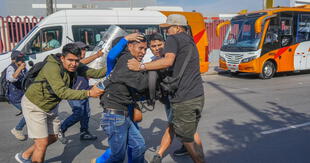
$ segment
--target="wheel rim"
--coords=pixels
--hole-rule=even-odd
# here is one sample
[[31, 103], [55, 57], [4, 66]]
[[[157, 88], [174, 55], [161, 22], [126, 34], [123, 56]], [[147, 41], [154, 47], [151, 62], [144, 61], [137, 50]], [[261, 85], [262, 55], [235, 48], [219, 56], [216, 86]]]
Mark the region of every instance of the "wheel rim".
[[264, 73], [266, 77], [270, 77], [272, 75], [273, 71], [273, 67], [269, 64], [267, 64], [264, 68]]

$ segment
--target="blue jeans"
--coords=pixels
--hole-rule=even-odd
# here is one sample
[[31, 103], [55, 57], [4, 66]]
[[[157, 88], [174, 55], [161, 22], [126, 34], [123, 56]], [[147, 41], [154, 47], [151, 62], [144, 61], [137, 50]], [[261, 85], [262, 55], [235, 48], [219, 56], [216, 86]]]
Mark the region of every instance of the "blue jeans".
[[72, 109], [72, 115], [65, 119], [61, 125], [61, 130], [62, 132], [66, 132], [68, 128], [80, 121], [80, 132], [88, 131], [88, 126], [90, 115], [89, 99], [85, 99], [83, 100], [68, 100], [68, 102]]
[[107, 134], [108, 138], [108, 142], [111, 149], [111, 153], [109, 158], [105, 162], [110, 163], [122, 162], [124, 161], [127, 148], [127, 147], [132, 149], [132, 161], [135, 163], [144, 163], [144, 155], [146, 148], [144, 139], [139, 131], [129, 117], [127, 117], [120, 115], [105, 113], [103, 113], [103, 117], [101, 121], [101, 125], [105, 133]]
[[[23, 129], [26, 124], [26, 122], [23, 116], [22, 117], [22, 118], [16, 126], [15, 129], [21, 131], [19, 130], [23, 130]], [[11, 103], [15, 108], [21, 111], [22, 110], [21, 103]]]

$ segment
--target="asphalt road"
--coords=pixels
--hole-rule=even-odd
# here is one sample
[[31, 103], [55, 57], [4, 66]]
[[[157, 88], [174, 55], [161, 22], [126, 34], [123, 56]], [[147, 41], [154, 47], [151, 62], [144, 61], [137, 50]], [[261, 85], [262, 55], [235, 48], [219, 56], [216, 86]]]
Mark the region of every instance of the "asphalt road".
[[[234, 78], [228, 74], [212, 75], [203, 76], [204, 80], [206, 102], [202, 118], [200, 122], [198, 131], [203, 142], [205, 153], [205, 158], [208, 163], [310, 163], [310, 108], [310, 72], [299, 74], [282, 74], [270, 80], [264, 80], [258, 79], [256, 75], [242, 74]], [[107, 143], [105, 134], [98, 130], [101, 109], [96, 98], [91, 100], [92, 115], [90, 123], [90, 130], [94, 133], [99, 136], [98, 141], [82, 142], [79, 139], [79, 123], [68, 130], [67, 135], [71, 140], [68, 145], [62, 145], [59, 141], [49, 147], [46, 156], [46, 162], [51, 163], [89, 163], [90, 159], [99, 156], [107, 147]], [[14, 157], [15, 153], [23, 150], [33, 142], [29, 140], [23, 142], [17, 141], [10, 133], [10, 129], [14, 127], [18, 120], [14, 115], [17, 111], [7, 103], [0, 103], [0, 163], [15, 163]], [[166, 126], [166, 120], [164, 110], [161, 104], [157, 104], [154, 112], [146, 112], [144, 115], [144, 120], [140, 123], [141, 131], [146, 141], [148, 149], [145, 156], [148, 161], [151, 158], [160, 142], [161, 137]], [[163, 162], [171, 163], [175, 162], [186, 163], [192, 162], [190, 158], [186, 156], [177, 158], [172, 156], [173, 151], [179, 147], [180, 144], [176, 138], [171, 147], [164, 158]], [[71, 112], [67, 102], [62, 102], [59, 112], [62, 119], [68, 116]]]

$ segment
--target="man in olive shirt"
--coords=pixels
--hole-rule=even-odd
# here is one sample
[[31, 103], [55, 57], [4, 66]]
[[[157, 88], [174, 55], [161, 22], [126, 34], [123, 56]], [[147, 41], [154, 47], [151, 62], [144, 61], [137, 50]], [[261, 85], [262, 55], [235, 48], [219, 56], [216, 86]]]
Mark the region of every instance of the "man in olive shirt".
[[63, 47], [62, 54], [52, 55], [48, 56], [47, 62], [41, 70], [35, 79], [35, 81], [46, 81], [44, 82], [35, 82], [30, 85], [22, 99], [22, 109], [27, 125], [29, 137], [34, 139], [34, 144], [22, 153], [15, 154], [15, 159], [19, 162], [30, 162], [30, 156], [33, 163], [40, 163], [44, 162], [44, 158], [47, 146], [53, 143], [57, 140], [57, 135], [59, 130], [60, 124], [57, 113], [57, 107], [62, 99], [71, 100], [81, 100], [90, 97], [97, 97], [104, 92], [96, 87], [94, 87], [89, 90], [75, 90], [71, 88], [77, 75], [94, 78], [99, 78], [105, 76], [106, 69], [104, 68], [96, 70], [89, 68], [83, 64], [80, 64], [81, 50], [77, 45], [70, 43]]

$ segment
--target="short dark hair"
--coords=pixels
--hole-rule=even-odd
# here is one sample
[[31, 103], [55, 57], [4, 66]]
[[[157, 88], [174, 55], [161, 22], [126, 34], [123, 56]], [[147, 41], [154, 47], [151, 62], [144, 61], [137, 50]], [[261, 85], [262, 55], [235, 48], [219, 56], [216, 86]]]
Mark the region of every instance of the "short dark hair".
[[128, 44], [138, 43], [143, 42], [147, 42], [147, 40], [144, 34], [142, 38], [143, 39], [141, 39], [138, 41], [134, 40], [132, 41], [128, 41]]
[[66, 55], [70, 53], [78, 57], [82, 56], [81, 55], [81, 50], [76, 44], [72, 43], [69, 43], [65, 45], [62, 50], [62, 56], [68, 56]]
[[164, 41], [164, 40], [163, 36], [159, 33], [152, 33], [154, 34], [150, 35], [148, 40], [150, 44], [150, 41], [159, 40], [160, 41]]

